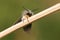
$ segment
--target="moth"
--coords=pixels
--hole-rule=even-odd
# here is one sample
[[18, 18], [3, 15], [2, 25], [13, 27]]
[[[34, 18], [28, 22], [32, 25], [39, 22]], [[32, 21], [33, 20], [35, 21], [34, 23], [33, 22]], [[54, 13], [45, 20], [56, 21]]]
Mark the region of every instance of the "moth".
[[[24, 20], [27, 20], [29, 22], [28, 18], [32, 16], [33, 14], [34, 13], [30, 10], [26, 8], [24, 8], [24, 11], [22, 13], [21, 19], [20, 17], [18, 21], [17, 19], [17, 22], [15, 24], [19, 23], [19, 22], [23, 21], [24, 24]], [[24, 26], [23, 29], [25, 32], [29, 32], [31, 30], [32, 24], [32, 23], [29, 24]]]

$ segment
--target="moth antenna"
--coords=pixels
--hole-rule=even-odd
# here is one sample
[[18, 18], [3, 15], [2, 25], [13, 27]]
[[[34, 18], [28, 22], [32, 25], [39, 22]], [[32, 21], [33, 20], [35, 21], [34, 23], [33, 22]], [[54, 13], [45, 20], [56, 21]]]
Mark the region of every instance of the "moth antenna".
[[32, 10], [33, 12], [39, 9], [37, 8], [36, 8]]
[[23, 6], [24, 9], [28, 11], [30, 11], [28, 9]]

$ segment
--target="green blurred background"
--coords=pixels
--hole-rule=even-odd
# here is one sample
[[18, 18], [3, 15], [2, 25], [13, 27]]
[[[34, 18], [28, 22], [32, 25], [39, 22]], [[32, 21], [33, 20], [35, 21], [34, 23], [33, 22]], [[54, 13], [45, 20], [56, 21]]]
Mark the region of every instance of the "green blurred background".
[[[17, 30], [6, 36], [1, 39], [0, 40], [60, 40], [60, 10], [55, 12], [54, 13], [40, 19], [34, 22], [32, 26], [31, 33], [27, 34], [29, 33], [24, 32], [22, 28]], [[59, 2], [60, 2], [60, 0], [0, 0], [0, 32], [14, 24], [16, 20], [20, 17], [21, 17], [21, 12], [25, 9], [22, 8], [23, 6], [32, 10], [33, 9], [38, 8], [38, 10], [33, 13], [35, 13], [39, 12]]]

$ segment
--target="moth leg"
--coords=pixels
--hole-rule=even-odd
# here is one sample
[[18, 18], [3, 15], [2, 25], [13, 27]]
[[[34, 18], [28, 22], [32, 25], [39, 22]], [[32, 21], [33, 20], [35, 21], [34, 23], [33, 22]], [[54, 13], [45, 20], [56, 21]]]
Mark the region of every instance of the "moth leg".
[[28, 18], [30, 17], [28, 16], [26, 16], [28, 22], [29, 22]]
[[22, 18], [22, 22], [24, 23], [24, 18]]
[[24, 24], [24, 19], [23, 22]]

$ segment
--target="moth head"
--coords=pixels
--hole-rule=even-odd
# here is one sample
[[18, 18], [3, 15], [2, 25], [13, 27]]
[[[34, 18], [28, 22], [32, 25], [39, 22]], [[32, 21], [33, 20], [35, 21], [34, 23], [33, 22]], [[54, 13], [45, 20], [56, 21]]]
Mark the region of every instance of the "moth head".
[[23, 15], [33, 15], [33, 13], [30, 9], [24, 8]]

